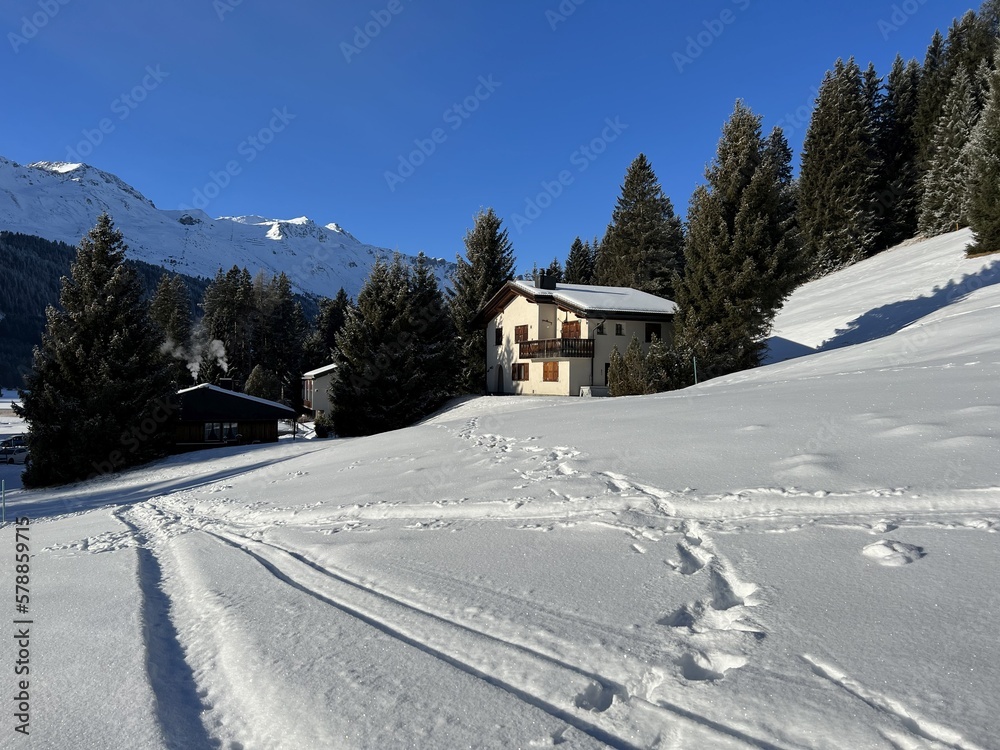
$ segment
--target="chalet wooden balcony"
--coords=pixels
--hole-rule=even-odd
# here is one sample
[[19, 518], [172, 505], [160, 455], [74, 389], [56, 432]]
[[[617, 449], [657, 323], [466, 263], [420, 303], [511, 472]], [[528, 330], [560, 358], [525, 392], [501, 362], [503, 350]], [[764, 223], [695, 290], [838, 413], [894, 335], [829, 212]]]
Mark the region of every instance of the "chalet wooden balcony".
[[593, 339], [569, 338], [561, 338], [557, 339], [551, 339], [519, 342], [519, 359], [555, 359], [578, 358], [594, 358], [594, 343]]

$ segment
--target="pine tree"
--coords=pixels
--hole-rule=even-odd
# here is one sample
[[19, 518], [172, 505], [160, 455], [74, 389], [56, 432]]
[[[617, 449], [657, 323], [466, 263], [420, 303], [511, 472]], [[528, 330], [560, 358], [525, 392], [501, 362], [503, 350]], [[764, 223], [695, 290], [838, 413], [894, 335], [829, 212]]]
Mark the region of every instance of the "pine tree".
[[920, 196], [916, 121], [920, 80], [920, 69], [915, 59], [906, 64], [898, 54], [888, 77], [885, 96], [882, 103], [881, 124], [879, 136], [883, 158], [883, 178], [880, 182], [878, 209], [878, 237], [875, 244], [880, 248], [891, 247], [917, 234], [917, 218]]
[[563, 283], [564, 274], [562, 266], [557, 257], [551, 262], [546, 270], [547, 275], [553, 279], [557, 283]]
[[833, 72], [828, 72], [820, 89], [816, 106], [805, 137], [799, 184], [798, 220], [807, 254], [812, 260], [814, 275], [820, 275], [852, 263], [871, 254], [875, 247], [877, 205], [872, 141], [875, 137], [860, 70], [851, 58], [846, 64], [838, 59]]
[[204, 315], [202, 325], [206, 345], [213, 340], [222, 341], [226, 354], [226, 368], [221, 367], [215, 360], [206, 361], [201, 368], [199, 377], [202, 382], [214, 383], [224, 375], [244, 382], [254, 365], [253, 342], [257, 314], [254, 298], [254, 284], [247, 270], [234, 265], [228, 272], [219, 271], [205, 292], [203, 300]]
[[397, 255], [390, 264], [379, 259], [359, 294], [356, 306], [349, 311], [345, 325], [337, 335], [334, 356], [336, 365], [330, 389], [331, 415], [337, 434], [344, 436], [372, 434], [406, 426], [438, 407], [451, 392], [454, 337], [449, 312], [426, 259], [421, 256], [412, 272]]
[[444, 296], [425, 255], [420, 252], [411, 274], [407, 314], [409, 329], [414, 336], [415, 356], [414, 369], [417, 374], [410, 399], [411, 411], [409, 419], [413, 421], [429, 414], [441, 406], [454, 392], [454, 364], [456, 353], [456, 340], [453, 322]]
[[948, 92], [950, 82], [946, 68], [945, 41], [940, 31], [936, 30], [928, 47], [922, 69], [920, 84], [918, 91], [918, 103], [914, 126], [917, 148], [918, 184], [929, 167], [933, 150], [933, 138]]
[[588, 285], [594, 283], [594, 259], [590, 245], [581, 241], [579, 236], [572, 243], [565, 266], [564, 277], [564, 283]]
[[922, 181], [922, 195], [918, 226], [921, 233], [932, 236], [955, 230], [968, 224], [968, 186], [970, 174], [970, 156], [967, 148], [976, 120], [976, 108], [968, 76], [964, 70], [959, 70], [955, 77], [953, 87], [947, 98], [935, 135], [931, 164]]
[[279, 394], [297, 410], [301, 410], [301, 375], [303, 371], [303, 351], [306, 332], [306, 321], [300, 305], [294, 298], [290, 281], [285, 273], [281, 272], [267, 282], [256, 305], [257, 321], [256, 332], [259, 343], [254, 349], [254, 362], [274, 372], [279, 380]]
[[450, 308], [455, 330], [460, 341], [458, 383], [461, 392], [478, 393], [485, 389], [485, 330], [472, 327], [472, 321], [478, 312], [495, 293], [514, 277], [514, 255], [507, 231], [493, 209], [489, 208], [477, 215], [474, 226], [465, 236], [466, 258], [457, 257], [457, 268], [453, 276], [453, 289], [449, 291]]
[[352, 304], [345, 290], [341, 287], [334, 299], [324, 298], [319, 301], [319, 311], [312, 330], [305, 343], [304, 368], [309, 370], [321, 367], [331, 363], [336, 335], [344, 325], [348, 311]]
[[708, 185], [697, 188], [689, 207], [685, 275], [678, 288], [677, 345], [685, 360], [695, 355], [712, 376], [758, 365], [775, 312], [802, 277], [800, 252], [793, 218], [789, 162], [790, 154], [780, 130], [765, 140], [761, 134], [761, 117], [752, 113], [742, 102], [737, 102], [733, 115], [725, 125], [715, 160], [707, 171]]
[[976, 126], [971, 138], [967, 152], [970, 166], [970, 182], [968, 194], [968, 217], [975, 236], [975, 242], [969, 249], [969, 253], [994, 252], [1000, 250], [1000, 50], [995, 56], [995, 67], [989, 79], [989, 95], [986, 108]]
[[601, 285], [630, 287], [671, 299], [674, 295], [674, 277], [683, 272], [683, 232], [680, 219], [675, 215], [672, 203], [662, 190], [654, 172], [644, 154], [640, 154], [628, 168], [616, 206], [596, 260], [597, 283]]
[[69, 276], [63, 279], [59, 310], [51, 306], [46, 310], [47, 324], [41, 346], [35, 349], [33, 369], [26, 377], [17, 413], [28, 422], [31, 461], [24, 475], [25, 486], [42, 486], [65, 483], [143, 463], [166, 452], [171, 440], [169, 420], [173, 410], [166, 401], [172, 392], [170, 374], [160, 352], [160, 330], [151, 322], [136, 272], [124, 264], [127, 246], [106, 213], [81, 242]]
[[271, 370], [259, 364], [254, 367], [244, 386], [244, 392], [249, 395], [274, 401], [278, 400], [281, 394], [281, 383], [277, 374]]
[[188, 369], [186, 353], [190, 345], [192, 332], [191, 306], [187, 288], [180, 276], [176, 274], [163, 274], [150, 303], [150, 318], [160, 331], [161, 341], [161, 350], [170, 365], [170, 370], [175, 388], [191, 386], [191, 375]]

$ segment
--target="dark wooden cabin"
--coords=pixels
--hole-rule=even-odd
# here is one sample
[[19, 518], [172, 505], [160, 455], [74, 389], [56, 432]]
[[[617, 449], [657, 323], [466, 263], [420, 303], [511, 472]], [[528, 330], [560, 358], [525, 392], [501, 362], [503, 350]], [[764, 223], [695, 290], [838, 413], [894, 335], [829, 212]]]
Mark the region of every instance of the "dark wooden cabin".
[[178, 391], [179, 418], [175, 424], [175, 448], [177, 452], [236, 444], [249, 444], [278, 441], [278, 421], [282, 419], [295, 419], [296, 415], [293, 409], [278, 403], [208, 384]]

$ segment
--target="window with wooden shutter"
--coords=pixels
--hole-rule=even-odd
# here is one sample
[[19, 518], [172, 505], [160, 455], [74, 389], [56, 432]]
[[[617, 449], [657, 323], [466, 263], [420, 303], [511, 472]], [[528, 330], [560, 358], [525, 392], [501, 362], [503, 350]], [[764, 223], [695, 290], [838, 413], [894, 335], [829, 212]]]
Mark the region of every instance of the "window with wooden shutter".
[[577, 339], [581, 338], [581, 324], [578, 320], [574, 322], [564, 322], [562, 325], [562, 338], [566, 338]]
[[502, 346], [503, 342], [503, 329], [501, 325], [497, 325], [495, 329], [495, 346]]
[[529, 380], [529, 363], [516, 363], [512, 365], [512, 380], [516, 382]]
[[543, 362], [543, 380], [546, 382], [559, 382], [559, 362], [554, 361]]
[[515, 343], [523, 342], [528, 340], [529, 335], [528, 330], [528, 325], [521, 325], [515, 327]]

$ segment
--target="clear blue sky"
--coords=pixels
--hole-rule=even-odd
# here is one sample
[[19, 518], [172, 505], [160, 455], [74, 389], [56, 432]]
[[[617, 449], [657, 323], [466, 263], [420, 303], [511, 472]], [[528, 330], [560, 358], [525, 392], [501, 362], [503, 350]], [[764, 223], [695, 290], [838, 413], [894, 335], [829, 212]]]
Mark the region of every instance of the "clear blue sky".
[[162, 208], [201, 205], [213, 216], [256, 214], [279, 219], [306, 215], [318, 223], [338, 222], [363, 241], [390, 248], [454, 259], [479, 207], [493, 206], [509, 228], [520, 271], [565, 255], [574, 237], [604, 234], [627, 166], [639, 152], [646, 152], [667, 194], [682, 215], [716, 148], [721, 127], [739, 97], [764, 118], [765, 128], [783, 124], [797, 159], [817, 86], [839, 56], [874, 62], [884, 76], [897, 52], [922, 61], [931, 33], [978, 3], [967, 0], [841, 0], [833, 4], [783, 0], [712, 0], [697, 3], [584, 0], [433, 2], [429, 0], [291, 0], [283, 4], [256, 0], [104, 0], [5, 0], [0, 11], [1, 155], [20, 163], [81, 159], [125, 179]]

